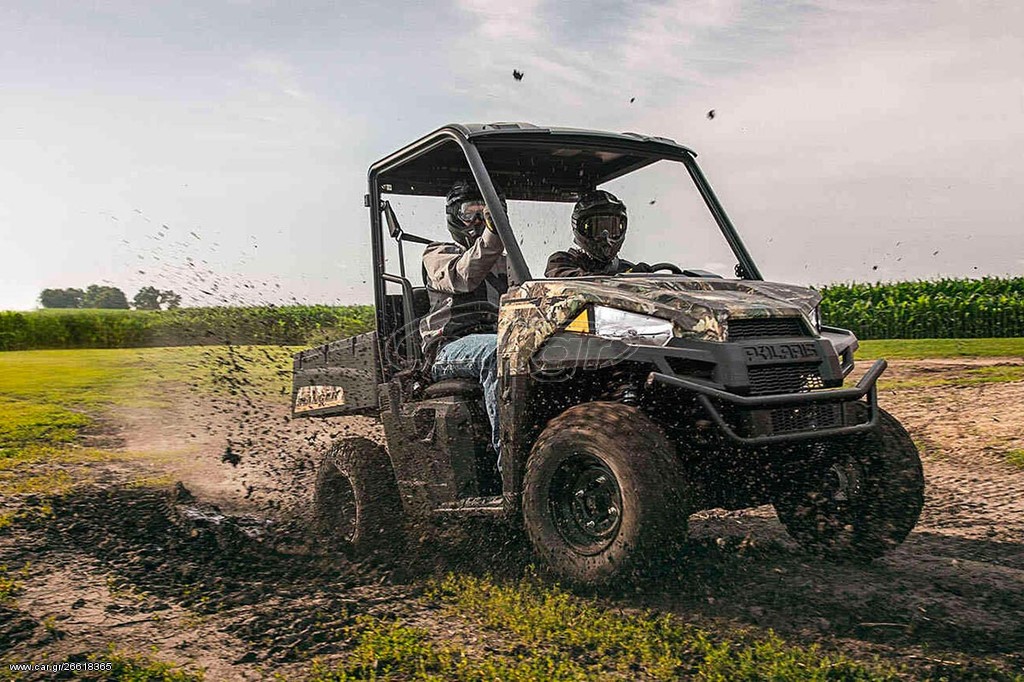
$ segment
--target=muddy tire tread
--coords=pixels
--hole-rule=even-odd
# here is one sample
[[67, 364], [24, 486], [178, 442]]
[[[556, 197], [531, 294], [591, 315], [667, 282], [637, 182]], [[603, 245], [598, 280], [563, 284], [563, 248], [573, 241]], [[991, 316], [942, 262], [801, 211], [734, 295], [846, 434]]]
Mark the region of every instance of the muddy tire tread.
[[[550, 421], [534, 445], [528, 460], [524, 482], [523, 511], [525, 526], [535, 551], [555, 573], [572, 582], [594, 585], [608, 585], [623, 578], [638, 579], [670, 557], [685, 539], [689, 501], [673, 445], [658, 426], [639, 409], [616, 402], [595, 401], [571, 407]], [[617, 539], [610, 548], [591, 557], [583, 557], [566, 551], [566, 545], [547, 513], [543, 487], [549, 483], [559, 455], [573, 448], [573, 443], [580, 443], [588, 454], [600, 452], [610, 456], [602, 459], [615, 471], [623, 497], [623, 526], [631, 536], [622, 543]]]
[[[353, 437], [338, 441], [325, 454], [318, 470], [314, 495], [314, 526], [325, 542], [333, 544], [334, 548], [353, 558], [363, 558], [372, 554], [383, 555], [393, 553], [401, 542], [402, 508], [396, 480], [387, 452], [381, 444], [367, 438]], [[336, 476], [347, 477], [354, 493], [356, 509], [355, 532], [350, 541], [338, 537], [327, 519], [338, 510], [326, 493], [328, 483]]]
[[793, 496], [779, 495], [774, 504], [779, 518], [791, 536], [805, 548], [833, 559], [853, 559], [868, 560], [880, 557], [902, 543], [917, 523], [924, 505], [924, 479], [921, 459], [913, 440], [899, 421], [884, 410], [879, 409], [879, 430], [850, 444], [857, 451], [861, 451], [871, 466], [867, 478], [868, 494], [858, 516], [864, 522], [841, 542], [833, 542], [818, 532], [819, 520]]

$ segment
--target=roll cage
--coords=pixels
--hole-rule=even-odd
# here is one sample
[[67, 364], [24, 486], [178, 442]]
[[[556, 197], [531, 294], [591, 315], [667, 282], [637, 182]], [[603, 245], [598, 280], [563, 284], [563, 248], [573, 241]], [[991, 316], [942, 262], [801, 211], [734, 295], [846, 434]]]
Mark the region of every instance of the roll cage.
[[[696, 161], [696, 153], [666, 138], [566, 128], [543, 128], [527, 123], [448, 124], [372, 164], [368, 173], [368, 191], [364, 202], [370, 213], [375, 313], [380, 356], [380, 381], [389, 380], [397, 369], [420, 360], [420, 350], [412, 334], [394, 342], [402, 328], [408, 330], [422, 312], [426, 292], [407, 277], [402, 242], [429, 244], [431, 240], [403, 232], [384, 194], [444, 197], [455, 181], [474, 178], [506, 248], [510, 287], [533, 279], [494, 186], [499, 185], [508, 200], [575, 202], [583, 192], [662, 160], [682, 162], [748, 279], [764, 279]], [[384, 227], [398, 244], [400, 273], [387, 272], [385, 262]], [[388, 282], [401, 286], [400, 301], [387, 294]]]

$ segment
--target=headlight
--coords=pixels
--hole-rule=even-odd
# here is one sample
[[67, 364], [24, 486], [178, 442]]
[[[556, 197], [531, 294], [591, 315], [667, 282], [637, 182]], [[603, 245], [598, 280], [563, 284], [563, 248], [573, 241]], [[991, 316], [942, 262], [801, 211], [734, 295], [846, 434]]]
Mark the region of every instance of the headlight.
[[820, 304], [808, 314], [808, 318], [814, 330], [819, 333], [821, 332]]
[[594, 334], [601, 337], [618, 339], [627, 343], [651, 345], [665, 345], [673, 335], [673, 325], [670, 321], [655, 317], [601, 306], [593, 306], [585, 310], [566, 327], [567, 330]]

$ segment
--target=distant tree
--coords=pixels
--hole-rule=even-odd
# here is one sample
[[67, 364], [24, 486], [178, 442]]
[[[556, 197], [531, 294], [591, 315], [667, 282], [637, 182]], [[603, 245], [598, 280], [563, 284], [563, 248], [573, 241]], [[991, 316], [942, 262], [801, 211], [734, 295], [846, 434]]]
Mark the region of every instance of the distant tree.
[[140, 289], [133, 298], [133, 306], [139, 310], [159, 310], [161, 307], [161, 296], [162, 292], [151, 286], [147, 286]]
[[182, 297], [171, 290], [159, 291], [159, 303], [166, 309], [175, 309], [180, 307]]
[[85, 292], [82, 307], [89, 308], [116, 309], [129, 309], [128, 301], [123, 291], [116, 287], [95, 285], [90, 285]]
[[45, 308], [78, 308], [82, 307], [84, 297], [84, 293], [81, 289], [73, 288], [65, 289], [44, 289], [39, 296], [39, 302]]

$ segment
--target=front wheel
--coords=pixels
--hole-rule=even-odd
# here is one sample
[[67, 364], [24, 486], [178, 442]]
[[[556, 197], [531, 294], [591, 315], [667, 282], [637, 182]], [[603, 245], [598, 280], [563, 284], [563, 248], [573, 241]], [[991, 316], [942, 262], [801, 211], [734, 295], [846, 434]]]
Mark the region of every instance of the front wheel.
[[524, 482], [523, 509], [525, 527], [537, 555], [560, 576], [573, 582], [605, 585], [615, 579], [643, 572], [669, 552], [685, 534], [688, 510], [683, 481], [673, 447], [659, 427], [637, 408], [613, 402], [592, 402], [571, 407], [549, 423], [536, 442], [528, 459]]
[[348, 438], [338, 442], [325, 454], [318, 471], [313, 508], [316, 529], [330, 549], [358, 558], [374, 553], [394, 550], [401, 539], [402, 509], [396, 481], [388, 455], [382, 446], [366, 438]]
[[875, 558], [898, 546], [915, 526], [922, 510], [924, 499], [924, 482], [922, 466], [916, 446], [899, 421], [883, 410], [879, 410], [879, 427], [874, 433], [846, 442], [811, 445], [809, 460], [801, 464], [788, 480], [784, 480], [773, 502], [777, 515], [791, 536], [806, 548], [834, 558]]

